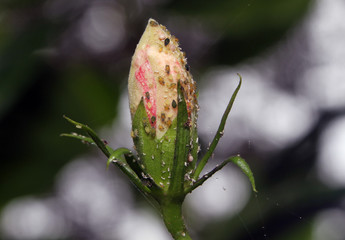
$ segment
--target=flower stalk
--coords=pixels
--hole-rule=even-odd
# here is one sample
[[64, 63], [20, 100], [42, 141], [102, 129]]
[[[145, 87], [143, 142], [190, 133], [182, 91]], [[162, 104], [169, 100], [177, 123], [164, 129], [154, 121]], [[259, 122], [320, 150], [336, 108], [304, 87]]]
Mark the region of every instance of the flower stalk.
[[164, 201], [163, 201], [161, 205], [161, 209], [162, 217], [167, 228], [170, 233], [175, 240], [191, 240], [192, 238], [190, 237], [185, 225], [184, 220], [182, 214], [182, 206], [183, 200], [168, 199]]
[[132, 120], [132, 128], [131, 135], [133, 139], [136, 154], [125, 148], [119, 148], [115, 150], [104, 143], [90, 127], [65, 117], [70, 122], [87, 133], [89, 137], [77, 134], [62, 134], [62, 136], [72, 137], [97, 146], [108, 158], [107, 166], [111, 163], [115, 164], [147, 198], [153, 204], [159, 209], [166, 226], [174, 239], [191, 239], [185, 226], [182, 214], [182, 205], [186, 195], [201, 185], [216, 172], [220, 170], [229, 162], [234, 163], [247, 175], [251, 183], [253, 191], [256, 191], [254, 177], [247, 163], [239, 156], [234, 156], [227, 159], [208, 173], [199, 178], [199, 176], [211, 156], [224, 132], [225, 123], [242, 83], [242, 78], [239, 74], [240, 81], [229, 102], [216, 134], [206, 154], [198, 161], [197, 114], [198, 106], [197, 102], [196, 85], [190, 72], [190, 68], [184, 54], [179, 47], [177, 38], [171, 35], [167, 29], [151, 18], [140, 40], [133, 57], [128, 81], [129, 101]]

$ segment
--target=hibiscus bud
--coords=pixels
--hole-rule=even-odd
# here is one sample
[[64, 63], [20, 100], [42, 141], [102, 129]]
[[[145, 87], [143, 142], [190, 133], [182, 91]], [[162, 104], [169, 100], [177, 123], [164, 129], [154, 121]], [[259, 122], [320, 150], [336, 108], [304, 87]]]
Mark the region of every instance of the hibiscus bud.
[[156, 137], [159, 139], [164, 135], [177, 115], [177, 82], [180, 81], [185, 90], [185, 96], [189, 113], [191, 117], [195, 107], [196, 102], [195, 93], [195, 84], [189, 71], [189, 67], [185, 57], [178, 44], [178, 39], [171, 35], [169, 31], [163, 26], [159, 24], [154, 20], [150, 19], [143, 35], [142, 36], [134, 54], [130, 71], [128, 85], [130, 106], [132, 119], [140, 102], [143, 98], [146, 111], [152, 128], [156, 129]]
[[[181, 101], [178, 96], [178, 86], [180, 86], [186, 106], [188, 117], [188, 121], [185, 122], [186, 127], [191, 129], [191, 137], [189, 145], [196, 139], [196, 116], [197, 110], [196, 89], [196, 85], [192, 78], [188, 64], [184, 54], [178, 44], [178, 39], [172, 35], [166, 28], [158, 23], [151, 18], [137, 46], [132, 60], [128, 83], [129, 99], [132, 122], [132, 134], [137, 152], [142, 161], [142, 165], [150, 176], [157, 183], [165, 187], [170, 183], [168, 179], [173, 163], [175, 149], [176, 131], [179, 100]], [[193, 151], [193, 156], [188, 159], [197, 159]], [[140, 110], [141, 103], [146, 111]]]

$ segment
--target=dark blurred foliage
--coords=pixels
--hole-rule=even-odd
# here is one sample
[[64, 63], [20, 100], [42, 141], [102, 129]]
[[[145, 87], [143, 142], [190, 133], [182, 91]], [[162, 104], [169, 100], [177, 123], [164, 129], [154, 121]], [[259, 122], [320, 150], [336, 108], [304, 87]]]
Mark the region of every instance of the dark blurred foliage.
[[[129, 69], [131, 56], [149, 17], [153, 17], [170, 29], [180, 40], [182, 48], [186, 51], [196, 79], [210, 67], [217, 65], [232, 65], [253, 57], [279, 42], [289, 30], [302, 21], [312, 2], [308, 0], [237, 0], [225, 1], [221, 0], [205, 1], [198, 0], [154, 1], [82, 1], [2, 0], [0, 4], [0, 136], [1, 156], [0, 179], [0, 209], [13, 198], [30, 194], [43, 194], [51, 191], [56, 173], [74, 157], [88, 149], [79, 143], [58, 137], [60, 133], [73, 130], [62, 118], [63, 114], [89, 124], [96, 129], [110, 124], [117, 115], [120, 93], [126, 90], [126, 80]], [[254, 197], [241, 214], [244, 219], [248, 229], [236, 218], [224, 219], [209, 225], [197, 234], [202, 239], [265, 239], [265, 233], [272, 239], [310, 239], [311, 217], [321, 209], [336, 206], [344, 193], [342, 190], [332, 191], [320, 184], [314, 175], [305, 180], [314, 169], [319, 136], [326, 125], [338, 113], [325, 113], [305, 137], [273, 155], [244, 147], [238, 151], [244, 153], [249, 161], [256, 176], [260, 194]], [[120, 43], [106, 51], [94, 51], [82, 42], [79, 35], [80, 22], [89, 6], [100, 3], [121, 9], [124, 18], [126, 29]], [[284, 206], [274, 207], [276, 202], [284, 202]], [[263, 196], [271, 196], [275, 200], [271, 202]], [[299, 214], [285, 214], [286, 211]], [[299, 216], [309, 220], [300, 220]]]

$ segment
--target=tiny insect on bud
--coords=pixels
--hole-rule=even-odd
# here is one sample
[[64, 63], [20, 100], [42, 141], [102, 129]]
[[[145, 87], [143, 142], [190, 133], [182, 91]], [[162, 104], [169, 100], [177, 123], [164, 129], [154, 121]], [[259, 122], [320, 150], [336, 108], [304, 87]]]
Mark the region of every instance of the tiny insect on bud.
[[170, 40], [171, 39], [167, 38], [164, 40], [164, 45], [167, 46], [169, 44]]
[[173, 100], [172, 103], [172, 107], [175, 108], [177, 107], [177, 104], [175, 100]]
[[169, 76], [170, 72], [170, 67], [171, 66], [167, 65], [165, 67], [165, 71]]
[[153, 115], [151, 118], [151, 123], [154, 123], [156, 119], [155, 115], [154, 117]]

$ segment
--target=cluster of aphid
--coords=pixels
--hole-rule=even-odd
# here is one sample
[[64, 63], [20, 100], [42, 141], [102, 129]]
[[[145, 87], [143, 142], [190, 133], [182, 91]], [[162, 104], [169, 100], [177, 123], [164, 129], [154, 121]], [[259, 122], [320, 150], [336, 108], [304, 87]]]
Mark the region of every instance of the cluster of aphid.
[[[189, 122], [195, 121], [197, 108], [196, 85], [189, 71], [190, 69], [184, 54], [178, 44], [178, 39], [169, 33], [165, 26], [159, 24], [151, 19], [149, 23], [151, 27], [160, 27], [165, 33], [158, 36], [158, 45], [159, 53], [166, 54], [172, 54], [179, 61], [175, 61], [172, 66], [167, 64], [164, 66], [164, 71], [155, 71], [158, 84], [167, 88], [163, 91], [167, 94], [163, 96], [164, 100], [163, 107], [164, 105], [163, 111], [156, 117], [160, 119], [160, 122], [157, 127], [159, 131], [163, 131], [171, 126], [174, 114], [173, 111], [177, 111], [177, 82], [179, 82], [183, 90], [189, 116]], [[156, 118], [152, 119], [156, 121]]]

